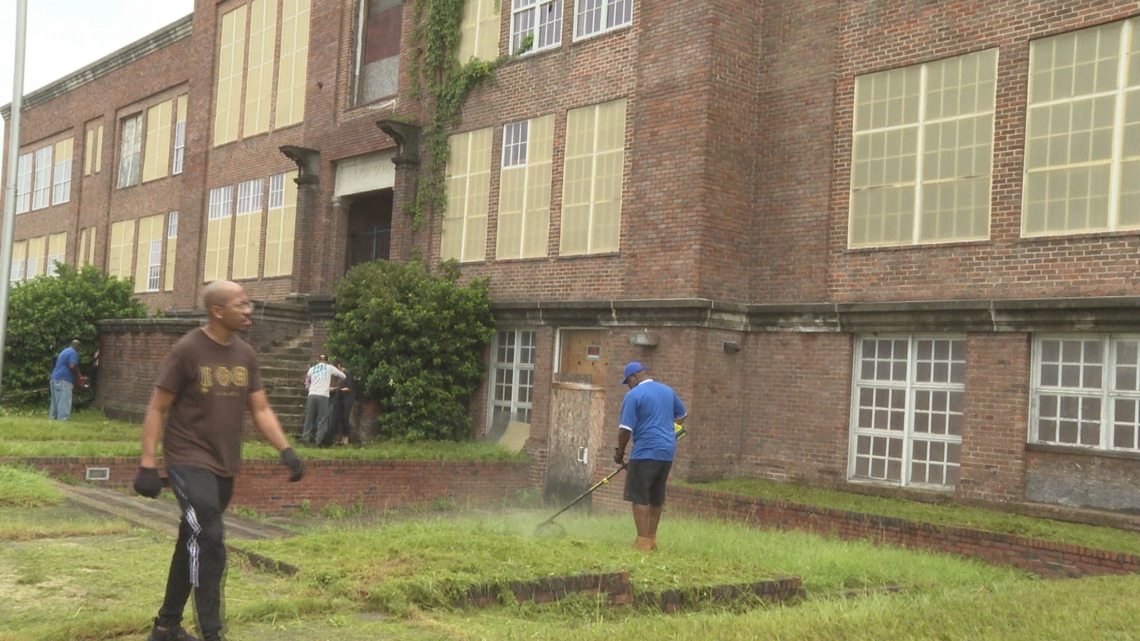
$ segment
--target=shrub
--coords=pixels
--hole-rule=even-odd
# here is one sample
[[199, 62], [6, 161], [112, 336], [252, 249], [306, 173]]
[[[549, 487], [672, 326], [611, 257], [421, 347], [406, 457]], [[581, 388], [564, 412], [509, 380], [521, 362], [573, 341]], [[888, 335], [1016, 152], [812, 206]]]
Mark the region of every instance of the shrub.
[[[42, 404], [48, 402], [47, 386], [56, 357], [75, 337], [81, 341], [79, 352], [79, 370], [94, 382], [92, 367], [93, 355], [97, 348], [96, 321], [115, 318], [141, 318], [147, 315], [146, 307], [134, 297], [132, 281], [105, 276], [99, 269], [89, 265], [79, 269], [61, 263], [55, 276], [41, 276], [12, 288], [9, 300], [9, 313], [3, 375], [3, 394], [8, 402], [27, 404]], [[85, 392], [75, 389], [73, 402], [78, 408], [88, 404], [94, 396], [93, 390]]]
[[442, 439], [461, 440], [470, 436], [471, 422], [467, 412], [469, 399], [482, 382], [485, 371], [483, 352], [494, 331], [486, 280], [478, 279], [464, 285], [458, 284], [459, 270], [451, 260], [434, 273], [417, 261], [406, 263], [373, 262], [355, 266], [337, 286], [335, 306], [326, 346], [329, 353], [348, 362], [362, 387], [365, 396], [380, 403], [382, 411], [376, 425], [379, 437], [393, 439]]

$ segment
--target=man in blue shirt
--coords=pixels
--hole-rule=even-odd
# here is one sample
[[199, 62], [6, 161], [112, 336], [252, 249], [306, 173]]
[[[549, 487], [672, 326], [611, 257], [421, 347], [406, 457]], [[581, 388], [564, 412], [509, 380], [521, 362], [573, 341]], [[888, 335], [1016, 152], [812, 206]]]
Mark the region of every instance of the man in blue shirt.
[[79, 376], [77, 348], [81, 345], [79, 339], [74, 339], [69, 346], [61, 351], [57, 357], [50, 381], [50, 387], [51, 401], [49, 415], [50, 419], [66, 421], [70, 417], [72, 401], [72, 389]]
[[656, 532], [664, 504], [666, 483], [676, 449], [676, 437], [674, 423], [682, 424], [687, 414], [683, 403], [671, 388], [650, 378], [645, 367], [636, 361], [625, 365], [623, 383], [630, 388], [623, 401], [614, 459], [619, 465], [624, 462], [625, 451], [631, 436], [634, 443], [627, 469], [624, 499], [631, 502], [637, 533], [634, 549], [644, 551], [656, 550]]

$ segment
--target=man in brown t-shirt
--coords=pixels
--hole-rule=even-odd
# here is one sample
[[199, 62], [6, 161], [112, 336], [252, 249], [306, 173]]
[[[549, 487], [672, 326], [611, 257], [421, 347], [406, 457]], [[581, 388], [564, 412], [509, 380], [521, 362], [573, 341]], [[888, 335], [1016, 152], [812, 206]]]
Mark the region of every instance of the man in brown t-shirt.
[[209, 315], [207, 326], [190, 331], [174, 345], [163, 364], [144, 419], [140, 467], [134, 485], [137, 492], [153, 499], [164, 487], [157, 469], [156, 447], [161, 434], [163, 441], [163, 457], [170, 485], [182, 508], [182, 521], [168, 576], [165, 599], [147, 641], [198, 641], [181, 627], [184, 607], [193, 588], [200, 629], [206, 641], [221, 640], [221, 584], [226, 562], [222, 516], [232, 495], [234, 478], [240, 472], [242, 419], [247, 407], [254, 425], [281, 454], [281, 460], [291, 471], [289, 482], [300, 481], [305, 469], [288, 442], [263, 390], [254, 349], [233, 333], [251, 326], [252, 305], [240, 285], [227, 281], [212, 281], [203, 291], [203, 304]]

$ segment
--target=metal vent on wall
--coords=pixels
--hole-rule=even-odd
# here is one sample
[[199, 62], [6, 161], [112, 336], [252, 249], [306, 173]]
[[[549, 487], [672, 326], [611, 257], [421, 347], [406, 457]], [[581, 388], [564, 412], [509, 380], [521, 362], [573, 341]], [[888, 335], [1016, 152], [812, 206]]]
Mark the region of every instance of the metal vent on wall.
[[86, 481], [108, 481], [110, 477], [110, 467], [87, 467], [85, 477]]

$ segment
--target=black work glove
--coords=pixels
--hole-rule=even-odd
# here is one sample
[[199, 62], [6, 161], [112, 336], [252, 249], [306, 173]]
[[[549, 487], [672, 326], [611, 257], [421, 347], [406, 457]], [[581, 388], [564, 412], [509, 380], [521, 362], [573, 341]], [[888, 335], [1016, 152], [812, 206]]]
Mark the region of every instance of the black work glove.
[[140, 466], [133, 484], [133, 489], [140, 495], [149, 498], [155, 498], [160, 494], [163, 488], [163, 484], [158, 472], [157, 468], [150, 468]]
[[291, 473], [288, 481], [292, 483], [300, 481], [304, 475], [304, 467], [301, 460], [290, 446], [281, 452], [280, 457], [282, 463], [288, 467]]
[[623, 448], [615, 448], [614, 458], [614, 462], [620, 465], [624, 464], [624, 456], [625, 456]]

